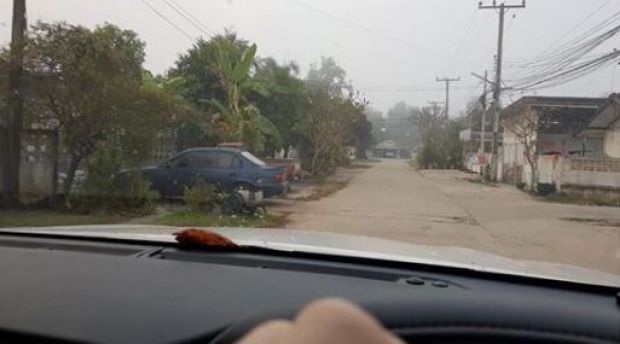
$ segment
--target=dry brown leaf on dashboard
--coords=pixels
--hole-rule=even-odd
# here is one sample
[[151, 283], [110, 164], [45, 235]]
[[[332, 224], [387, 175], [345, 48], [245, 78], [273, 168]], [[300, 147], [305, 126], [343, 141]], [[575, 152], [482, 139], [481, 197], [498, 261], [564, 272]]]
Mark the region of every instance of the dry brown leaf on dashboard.
[[224, 236], [209, 230], [189, 228], [180, 232], [174, 233], [175, 238], [181, 246], [195, 248], [199, 247], [210, 248], [235, 248], [239, 246], [232, 241]]

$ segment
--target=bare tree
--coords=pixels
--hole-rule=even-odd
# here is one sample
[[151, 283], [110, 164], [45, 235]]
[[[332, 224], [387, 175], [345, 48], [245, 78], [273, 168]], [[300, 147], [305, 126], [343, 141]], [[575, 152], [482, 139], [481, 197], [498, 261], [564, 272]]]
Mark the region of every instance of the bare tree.
[[524, 148], [524, 156], [532, 171], [530, 179], [531, 186], [531, 190], [535, 191], [537, 187], [538, 173], [538, 153], [537, 149], [538, 145], [539, 117], [535, 110], [527, 109], [526, 111], [516, 114], [509, 114], [504, 117], [502, 121], [505, 131], [506, 131], [514, 135]]

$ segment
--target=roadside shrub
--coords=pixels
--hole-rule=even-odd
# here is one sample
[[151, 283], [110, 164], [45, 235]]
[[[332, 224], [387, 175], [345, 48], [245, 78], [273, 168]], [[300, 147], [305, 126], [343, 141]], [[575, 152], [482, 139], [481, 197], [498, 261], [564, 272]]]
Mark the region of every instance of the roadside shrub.
[[526, 184], [527, 183], [521, 182], [517, 182], [516, 184], [516, 188], [522, 191], [525, 190]]
[[556, 192], [556, 188], [555, 184], [545, 183], [540, 183], [539, 185], [538, 183], [537, 191], [539, 195], [543, 196], [547, 196]]
[[212, 185], [204, 183], [199, 183], [191, 187], [185, 187], [184, 196], [184, 200], [191, 210], [197, 212], [208, 213], [213, 212], [218, 205], [220, 200], [220, 197], [216, 191], [216, 188]]
[[118, 150], [114, 148], [104, 147], [97, 152], [88, 164], [88, 174], [78, 194], [70, 196], [68, 204], [71, 209], [78, 212], [87, 213], [102, 211], [122, 213], [148, 213], [154, 210], [156, 201], [160, 196], [158, 192], [151, 189], [151, 183], [143, 179], [139, 171], [121, 173], [121, 159]]

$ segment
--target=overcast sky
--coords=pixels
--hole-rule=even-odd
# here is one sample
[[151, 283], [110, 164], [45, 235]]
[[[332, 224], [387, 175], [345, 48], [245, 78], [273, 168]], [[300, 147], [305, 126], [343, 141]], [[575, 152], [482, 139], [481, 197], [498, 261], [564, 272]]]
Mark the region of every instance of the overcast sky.
[[[379, 110], [385, 111], [401, 99], [414, 106], [425, 106], [429, 100], [444, 101], [443, 85], [435, 81], [436, 77], [461, 77], [462, 81], [454, 83], [451, 104], [452, 117], [465, 109], [467, 100], [481, 93], [482, 86], [469, 74], [473, 71], [482, 74], [486, 68], [491, 73], [496, 48], [498, 15], [494, 10], [478, 10], [477, 0], [152, 0], [27, 0], [29, 22], [62, 20], [92, 27], [107, 22], [136, 31], [146, 43], [146, 67], [160, 74], [173, 65], [178, 56], [190, 47], [195, 37], [230, 28], [238, 32], [240, 36], [257, 44], [260, 56], [272, 56], [280, 61], [297, 61], [305, 75], [309, 65], [324, 56], [333, 56], [347, 72], [355, 87]], [[526, 9], [512, 10], [506, 17], [505, 52], [506, 76], [524, 74], [510, 67], [510, 61], [533, 60], [536, 55], [553, 45], [579, 36], [620, 10], [620, 0], [529, 0]], [[538, 95], [599, 96], [620, 90], [620, 71], [611, 65], [561, 87], [538, 91]], [[0, 0], [0, 44], [8, 44], [10, 37], [12, 0]], [[205, 29], [200, 31], [165, 3], [180, 5], [198, 19]], [[620, 48], [620, 34], [599, 48], [594, 54]], [[181, 33], [150, 9], [145, 1], [185, 32]], [[506, 95], [505, 103], [519, 98], [522, 94]], [[507, 4], [519, 4], [521, 0], [507, 0]]]

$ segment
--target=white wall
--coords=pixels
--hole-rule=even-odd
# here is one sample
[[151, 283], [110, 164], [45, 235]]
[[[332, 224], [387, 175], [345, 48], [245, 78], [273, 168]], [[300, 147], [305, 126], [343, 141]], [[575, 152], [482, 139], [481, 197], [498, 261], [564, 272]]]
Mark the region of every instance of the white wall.
[[604, 151], [607, 156], [615, 158], [620, 158], [620, 118], [606, 131], [604, 139]]

